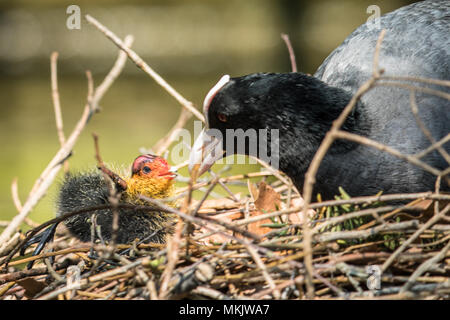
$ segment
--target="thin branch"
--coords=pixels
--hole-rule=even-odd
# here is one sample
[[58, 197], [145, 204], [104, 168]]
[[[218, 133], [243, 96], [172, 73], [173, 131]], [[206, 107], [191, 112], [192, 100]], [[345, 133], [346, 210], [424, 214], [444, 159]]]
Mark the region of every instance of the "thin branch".
[[11, 192], [13, 201], [16, 208], [19, 213], [22, 209], [22, 205], [18, 194], [18, 190], [17, 177], [15, 177], [12, 182], [11, 187]]
[[[428, 139], [432, 145], [436, 143], [436, 141], [429, 130], [425, 125], [421, 119], [419, 115], [419, 112], [415, 96], [415, 90], [410, 90], [410, 104], [411, 110], [419, 127]], [[450, 163], [450, 155], [440, 146], [437, 147], [438, 152], [442, 155], [449, 165]]]
[[203, 122], [205, 122], [204, 116], [197, 110], [191, 102], [187, 100], [172, 87], [157, 73], [138, 55], [134, 51], [130, 49], [111, 31], [106, 27], [99, 22], [94, 18], [89, 15], [85, 15], [86, 20], [94, 26], [99, 30], [117, 46], [126, 53], [131, 60], [141, 69], [147, 74], [151, 77], [171, 95], [185, 108], [194, 114], [197, 118]]
[[[307, 211], [311, 202], [313, 186], [315, 182], [315, 177], [321, 162], [334, 140], [334, 135], [340, 128], [362, 95], [372, 88], [381, 72], [378, 68], [379, 51], [386, 31], [384, 28], [380, 33], [375, 50], [373, 68], [373, 74], [371, 78], [361, 86], [337, 119], [333, 123], [331, 128], [326, 135], [313, 158], [309, 167], [305, 175], [305, 180], [303, 192], [303, 196], [305, 201], [303, 209], [303, 215], [307, 217]], [[307, 296], [311, 299], [314, 295], [314, 288], [312, 280], [313, 270], [312, 261], [311, 238], [309, 227], [308, 219], [306, 218], [303, 227], [303, 232], [305, 247], [305, 256], [306, 274]]]
[[[81, 117], [71, 134], [62, 147], [58, 151], [36, 181], [26, 201], [18, 215], [16, 215], [8, 226], [2, 233], [0, 236], [0, 247], [10, 237], [39, 201], [43, 197], [55, 178], [64, 161], [71, 155], [74, 146], [89, 120], [91, 116], [91, 105], [96, 105], [95, 92], [92, 95], [92, 79], [89, 77], [90, 73], [87, 73], [88, 81], [88, 97], [93, 96], [92, 100], [88, 98], [88, 103], [86, 104]], [[115, 70], [120, 71], [124, 64], [115, 66]]]
[[[113, 66], [110, 71], [99, 86], [96, 89], [93, 98], [93, 106], [94, 112], [98, 112], [100, 108], [99, 103], [102, 98], [107, 91], [111, 86], [120, 74], [127, 60], [127, 56], [124, 51], [120, 50], [117, 58]], [[133, 35], [127, 35], [124, 40], [124, 46], [128, 48], [132, 46], [134, 39]]]
[[416, 154], [415, 156], [418, 160], [419, 159], [423, 157], [438, 148], [439, 148], [446, 143], [450, 141], [450, 133], [438, 141], [421, 152]]
[[437, 85], [450, 87], [450, 81], [448, 80], [433, 79], [427, 78], [418, 77], [398, 76], [380, 76], [380, 80], [404, 81], [420, 82], [422, 83], [435, 84]]
[[408, 280], [401, 289], [399, 293], [403, 293], [409, 290], [415, 283], [418, 277], [420, 276], [427, 271], [432, 267], [438, 262], [443, 259], [450, 248], [450, 241], [448, 241], [448, 242], [442, 250], [431, 258], [422, 263], [413, 273], [409, 278]]
[[417, 157], [403, 154], [397, 150], [378, 142], [362, 136], [344, 131], [339, 130], [333, 133], [334, 137], [348, 140], [352, 141], [368, 146], [375, 148], [381, 151], [384, 151], [393, 155], [401, 159], [409, 162], [419, 167], [428, 172], [432, 173], [433, 175], [440, 176], [442, 172], [432, 167], [426, 163], [422, 161], [417, 159]]
[[291, 64], [291, 68], [292, 72], [297, 72], [297, 66], [296, 62], [295, 53], [292, 46], [291, 42], [288, 35], [286, 34], [281, 34], [281, 37], [284, 41], [287, 47], [289, 54]]
[[280, 292], [276, 286], [274, 281], [267, 270], [267, 269], [257, 251], [252, 247], [248, 245], [246, 247], [247, 250], [250, 254], [258, 267], [261, 271], [275, 298], [276, 299], [280, 299], [281, 295], [280, 296]]
[[340, 239], [365, 239], [369, 237], [384, 231], [395, 231], [407, 229], [412, 228], [417, 228], [419, 224], [418, 220], [411, 220], [397, 223], [385, 224], [365, 230], [360, 230], [327, 232], [316, 236], [315, 240], [319, 243], [328, 242]]
[[402, 245], [396, 249], [394, 253], [387, 259], [381, 267], [381, 271], [382, 273], [389, 267], [399, 254], [403, 252], [417, 237], [427, 229], [440, 220], [446, 215], [446, 213], [450, 211], [450, 204], [448, 204], [443, 210], [438, 213], [440, 214], [435, 215], [430, 219], [409, 238], [409, 239], [402, 243]]
[[184, 127], [188, 120], [192, 117], [192, 113], [187, 110], [188, 109], [183, 108], [180, 113], [178, 119], [175, 124], [169, 132], [161, 139], [156, 143], [152, 149], [153, 149], [155, 154], [158, 155], [162, 155], [169, 147], [176, 138], [178, 134], [180, 129]]
[[[65, 137], [63, 129], [63, 121], [61, 112], [60, 99], [58, 87], [57, 70], [57, 66], [58, 52], [53, 52], [50, 57], [51, 65], [50, 63], [51, 69], [51, 81], [52, 97], [54, 109], [56, 125], [58, 137], [61, 146], [63, 146], [65, 142]], [[69, 164], [66, 159], [64, 162], [64, 171], [66, 174], [69, 170]]]

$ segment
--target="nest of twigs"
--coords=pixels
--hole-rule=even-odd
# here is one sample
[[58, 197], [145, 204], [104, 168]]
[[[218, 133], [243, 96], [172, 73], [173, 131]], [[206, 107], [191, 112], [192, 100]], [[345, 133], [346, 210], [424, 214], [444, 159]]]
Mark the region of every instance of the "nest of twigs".
[[[5, 299], [154, 299], [162, 298], [177, 299], [301, 299], [307, 297], [305, 252], [300, 198], [290, 192], [289, 187], [277, 180], [269, 184], [260, 182], [258, 187], [247, 179], [253, 175], [260, 178], [269, 172], [259, 172], [248, 175], [222, 177], [222, 183], [240, 182], [248, 184], [252, 190], [245, 196], [234, 195], [224, 198], [205, 200], [199, 208], [199, 201], [193, 201], [192, 208], [198, 208], [193, 224], [184, 219], [178, 239], [167, 244], [144, 244], [116, 245], [113, 250], [107, 245], [83, 243], [73, 239], [63, 228], [59, 231], [53, 244], [43, 253], [37, 256], [16, 257], [8, 264], [8, 273], [0, 275], [0, 298]], [[434, 207], [438, 197], [430, 193], [415, 195], [417, 199], [405, 205], [389, 206], [390, 195], [351, 199], [343, 192], [335, 201], [313, 203], [308, 214], [310, 218], [314, 298], [448, 298], [450, 293], [449, 283], [450, 261], [448, 253], [450, 228], [448, 224], [430, 224], [435, 218]], [[21, 269], [30, 261], [39, 262], [30, 270]], [[196, 184], [194, 188], [218, 182], [210, 180]], [[12, 248], [23, 238], [23, 234], [17, 233]], [[49, 257], [55, 257], [55, 262], [51, 265]]]
[[[435, 192], [351, 198], [343, 189], [334, 201], [304, 201], [287, 176], [266, 166], [264, 171], [232, 176], [225, 169], [206, 178], [178, 177], [188, 185], [179, 191], [180, 207], [167, 209], [180, 217], [167, 244], [141, 244], [138, 240], [128, 245], [82, 243], [76, 240], [63, 228], [59, 228], [54, 241], [39, 255], [31, 257], [32, 245], [22, 257], [17, 253], [31, 235], [17, 231], [23, 222], [33, 225], [33, 235], [51, 223], [35, 226], [26, 217], [51, 184], [58, 170], [63, 167], [77, 138], [98, 107], [99, 100], [123, 68], [127, 56], [173, 95], [184, 107], [175, 126], [152, 150], [162, 155], [174, 140], [176, 129], [183, 127], [192, 114], [201, 119], [202, 115], [186, 100], [173, 89], [130, 49], [131, 36], [124, 43], [92, 17], [87, 16], [88, 21], [99, 29], [121, 49], [117, 62], [102, 84], [95, 89], [88, 72], [89, 95], [85, 110], [77, 126], [66, 140], [59, 126], [61, 148], [39, 178], [23, 206], [14, 192], [14, 200], [19, 212], [0, 236], [0, 299], [198, 299], [347, 299], [352, 298], [375, 299], [416, 299], [421, 298], [448, 299], [450, 295], [450, 227], [448, 214], [450, 196], [439, 192], [438, 183]], [[52, 80], [55, 109], [59, 108], [56, 80], [56, 53], [52, 57]], [[246, 191], [236, 194], [228, 187], [233, 184], [246, 185]], [[212, 191], [215, 187], [223, 189], [227, 196], [219, 197]], [[193, 191], [200, 194], [199, 201], [192, 198]], [[32, 269], [24, 268], [31, 261], [35, 262]], [[160, 207], [165, 208], [164, 202], [154, 201]]]

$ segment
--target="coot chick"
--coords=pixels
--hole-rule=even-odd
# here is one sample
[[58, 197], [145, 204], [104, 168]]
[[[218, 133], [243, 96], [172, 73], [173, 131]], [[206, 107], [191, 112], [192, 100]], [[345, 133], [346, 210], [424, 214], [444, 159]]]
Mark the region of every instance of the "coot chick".
[[[324, 136], [358, 88], [372, 76], [374, 49], [382, 28], [386, 30], [379, 57], [379, 66], [386, 71], [384, 75], [397, 76], [420, 77], [448, 80], [450, 75], [449, 55], [450, 47], [450, 1], [424, 1], [401, 8], [380, 18], [380, 30], [365, 24], [356, 29], [320, 66], [314, 76], [298, 73], [259, 73], [233, 78], [225, 76], [213, 87], [205, 98], [204, 112], [208, 128], [221, 131], [224, 151], [228, 143], [226, 130], [279, 129], [279, 135], [279, 168], [291, 178], [298, 189], [302, 190], [306, 171]], [[324, 199], [332, 199], [341, 185], [351, 196], [373, 195], [382, 190], [385, 194], [392, 193], [417, 192], [433, 190], [436, 177], [418, 167], [384, 152], [348, 141], [340, 140], [334, 143], [323, 160], [317, 173], [314, 193], [320, 193]], [[410, 91], [403, 88], [380, 86], [365, 94], [342, 126], [343, 130], [361, 135], [392, 147], [405, 154], [415, 154], [430, 146], [430, 142], [417, 124], [410, 107]], [[444, 98], [416, 91], [415, 98], [419, 107], [419, 115], [436, 141], [450, 133], [450, 102]], [[202, 155], [205, 146], [210, 147], [213, 143], [210, 136], [217, 136], [209, 131], [203, 131], [194, 144], [190, 158], [190, 171], [200, 162], [199, 173], [205, 172], [222, 153]], [[440, 171], [450, 166], [439, 153], [435, 151], [420, 159]], [[249, 154], [252, 148], [246, 138], [244, 150], [230, 150], [234, 153]], [[269, 143], [267, 153], [270, 158], [270, 135], [267, 141], [258, 141], [256, 145], [258, 156], [262, 145]], [[426, 86], [450, 93], [450, 88], [426, 84]], [[443, 179], [441, 190], [450, 191], [449, 180]], [[442, 146], [450, 153], [450, 142]]]
[[[147, 243], [149, 242], [164, 243], [167, 236], [173, 232], [173, 225], [176, 218], [171, 214], [154, 208], [140, 197], [143, 196], [155, 199], [169, 198], [174, 195], [174, 178], [176, 174], [165, 159], [149, 154], [137, 156], [133, 163], [130, 178], [123, 174], [119, 175], [126, 183], [126, 189], [120, 195], [118, 203], [126, 205], [116, 207], [119, 217], [116, 243], [129, 243], [137, 239]], [[61, 183], [56, 203], [57, 217], [68, 213], [100, 206], [109, 205], [111, 192], [117, 187], [97, 169], [92, 171], [70, 173]], [[94, 210], [90, 213], [84, 213], [67, 218], [63, 222], [73, 236], [85, 242], [91, 241], [91, 235], [92, 219], [95, 219], [96, 230], [94, 234], [94, 241], [100, 239], [107, 241], [111, 240], [112, 234], [113, 207], [104, 209]], [[26, 248], [35, 243], [39, 243], [32, 255], [38, 255], [47, 243], [52, 241], [58, 223], [55, 223], [26, 243], [21, 250], [21, 255], [25, 253]], [[28, 270], [33, 266], [33, 261], [28, 264]], [[168, 206], [175, 206], [174, 202], [169, 202]]]
[[[175, 175], [165, 159], [148, 154], [137, 157], [133, 162], [131, 177], [121, 177], [126, 181], [127, 187], [120, 197], [119, 204], [136, 205], [149, 205], [139, 196], [144, 196], [156, 199], [164, 199], [174, 195], [174, 179]], [[109, 179], [105, 178], [103, 174], [98, 171], [94, 171], [71, 174], [62, 182], [57, 201], [57, 216], [82, 209], [110, 203], [110, 189], [113, 185]], [[156, 209], [140, 209], [124, 207], [118, 207], [119, 219], [117, 238], [117, 243], [129, 243], [137, 238], [146, 242], [164, 243], [167, 235], [172, 232], [173, 215]], [[64, 223], [71, 233], [82, 241], [91, 241], [92, 214], [87, 213], [67, 218]], [[111, 240], [112, 232], [113, 208], [108, 208], [94, 211], [95, 217], [95, 223], [99, 228], [101, 238], [106, 241]], [[100, 238], [97, 231], [94, 239]]]

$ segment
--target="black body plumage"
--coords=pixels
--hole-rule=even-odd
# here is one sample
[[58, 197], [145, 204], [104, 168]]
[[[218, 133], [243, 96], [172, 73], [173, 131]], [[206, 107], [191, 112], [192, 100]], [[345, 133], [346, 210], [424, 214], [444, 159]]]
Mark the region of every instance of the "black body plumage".
[[[386, 29], [386, 34], [381, 46], [378, 66], [385, 70], [385, 76], [417, 77], [450, 80], [450, 1], [429, 0], [401, 8], [380, 18], [380, 30], [366, 23], [354, 31], [321, 65], [314, 76], [297, 73], [261, 73], [232, 78], [219, 90], [205, 107], [205, 115], [211, 128], [220, 130], [226, 141], [226, 129], [279, 129], [279, 168], [290, 176], [298, 189], [302, 190], [306, 171], [326, 133], [360, 86], [372, 76], [375, 48], [381, 29]], [[332, 199], [341, 185], [351, 196], [373, 195], [381, 191], [385, 193], [400, 193], [429, 191], [434, 189], [436, 176], [414, 165], [385, 152], [351, 142], [340, 140], [334, 142], [321, 164], [316, 177], [315, 192], [320, 193], [324, 199]], [[377, 86], [363, 96], [343, 126], [343, 130], [369, 138], [393, 148], [404, 154], [415, 154], [429, 147], [431, 143], [416, 122], [410, 106], [410, 90], [396, 86]], [[450, 133], [450, 100], [418, 90], [413, 93], [419, 109], [419, 116], [437, 142]], [[450, 166], [435, 149], [420, 160], [440, 171]], [[413, 84], [450, 94], [450, 87], [414, 82], [406, 82]], [[441, 191], [450, 191], [449, 178], [443, 178]], [[450, 142], [441, 146], [450, 154]]]
[[[82, 209], [103, 205], [108, 205], [110, 196], [110, 181], [106, 181], [101, 172], [95, 171], [76, 174], [71, 174], [62, 182], [57, 201], [57, 215], [59, 216]], [[118, 207], [119, 219], [119, 227], [117, 233], [117, 243], [129, 243], [137, 238], [141, 240], [146, 239], [146, 242], [164, 243], [167, 234], [172, 232], [171, 218], [170, 214], [153, 209], [141, 209]], [[113, 213], [112, 208], [97, 210], [90, 213], [84, 213], [70, 217], [64, 221], [65, 226], [69, 229], [71, 233], [82, 241], [91, 241], [91, 233], [92, 219], [95, 219], [95, 224], [100, 231], [101, 237], [106, 241], [111, 240]], [[126, 197], [122, 195], [118, 204], [137, 205], [143, 205], [143, 202], [138, 203], [132, 202]], [[98, 239], [98, 232], [95, 232], [95, 239]]]

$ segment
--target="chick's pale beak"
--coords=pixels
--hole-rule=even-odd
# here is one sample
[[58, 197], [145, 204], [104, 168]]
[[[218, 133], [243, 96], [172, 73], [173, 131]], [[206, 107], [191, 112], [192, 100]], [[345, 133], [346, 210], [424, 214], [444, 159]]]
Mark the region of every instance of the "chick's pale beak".
[[199, 176], [208, 170], [215, 162], [223, 157], [224, 153], [222, 145], [223, 140], [220, 134], [215, 135], [213, 134], [215, 130], [204, 130], [199, 134], [191, 150], [188, 168], [191, 174], [196, 170], [197, 174], [195, 175]]
[[176, 178], [177, 174], [177, 169], [173, 167], [172, 167], [165, 172], [159, 175], [161, 176], [168, 177], [166, 178], [172, 179]]

